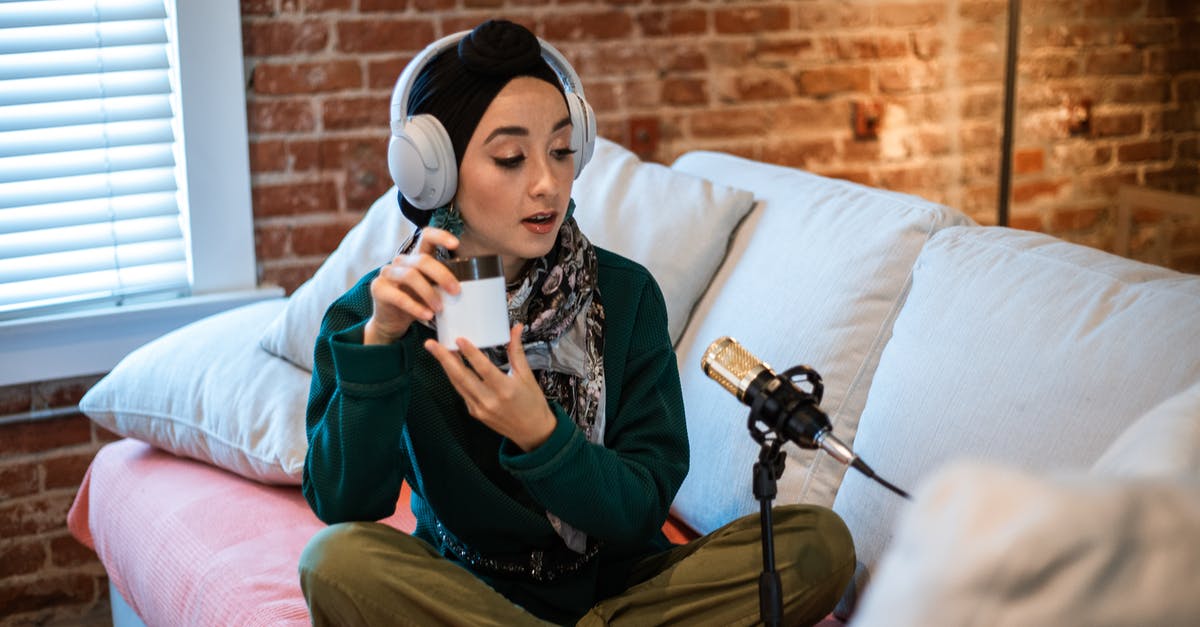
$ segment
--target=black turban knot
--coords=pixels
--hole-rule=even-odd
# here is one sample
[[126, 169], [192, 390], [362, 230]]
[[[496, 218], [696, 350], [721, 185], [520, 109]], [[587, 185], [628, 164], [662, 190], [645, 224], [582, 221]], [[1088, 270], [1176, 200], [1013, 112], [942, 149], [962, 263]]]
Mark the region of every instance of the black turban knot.
[[458, 43], [458, 54], [463, 63], [470, 71], [489, 76], [510, 77], [533, 70], [540, 64], [544, 63], [541, 54], [541, 47], [535, 35], [530, 31], [511, 22], [494, 20], [485, 22], [477, 27]]
[[[490, 103], [509, 81], [519, 76], [528, 76], [544, 80], [563, 92], [558, 76], [541, 55], [541, 46], [536, 36], [525, 27], [506, 20], [489, 20], [476, 27], [454, 47], [436, 55], [420, 72], [409, 95], [407, 106], [408, 115], [432, 114], [440, 121], [450, 137], [456, 160], [456, 167], [461, 165], [463, 155], [474, 131]], [[400, 204], [404, 215], [417, 226], [426, 226], [433, 212], [415, 208], [400, 196]]]

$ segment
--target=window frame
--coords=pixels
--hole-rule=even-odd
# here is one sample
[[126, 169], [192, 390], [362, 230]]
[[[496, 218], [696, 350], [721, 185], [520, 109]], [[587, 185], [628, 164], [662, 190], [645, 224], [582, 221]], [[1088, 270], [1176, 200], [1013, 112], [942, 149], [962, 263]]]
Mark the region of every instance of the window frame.
[[240, 11], [239, 0], [177, 0], [167, 5], [175, 29], [180, 86], [178, 99], [184, 136], [180, 186], [185, 198], [181, 207], [187, 226], [186, 240], [192, 295], [171, 300], [95, 308], [0, 322], [0, 386], [106, 373], [129, 352], [164, 333], [219, 311], [283, 295], [282, 288], [271, 286], [258, 287], [254, 243]]

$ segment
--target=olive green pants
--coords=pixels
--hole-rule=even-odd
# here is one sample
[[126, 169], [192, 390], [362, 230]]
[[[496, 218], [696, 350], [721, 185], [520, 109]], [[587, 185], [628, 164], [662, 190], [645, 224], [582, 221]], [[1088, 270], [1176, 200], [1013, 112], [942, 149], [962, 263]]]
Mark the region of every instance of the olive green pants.
[[[310, 540], [299, 561], [301, 584], [315, 625], [415, 625], [505, 626], [548, 625], [489, 587], [466, 570], [440, 556], [428, 543], [379, 523], [343, 523], [323, 529]], [[577, 624], [581, 626], [616, 625], [751, 625], [759, 622], [759, 575], [763, 572], [759, 514], [741, 518], [703, 537], [641, 561], [632, 574], [630, 587], [623, 593], [596, 604]], [[820, 621], [832, 610], [854, 572], [855, 558], [851, 537], [842, 520], [827, 508], [794, 504], [773, 509], [776, 569], [780, 575], [784, 602], [784, 625], [809, 625]]]

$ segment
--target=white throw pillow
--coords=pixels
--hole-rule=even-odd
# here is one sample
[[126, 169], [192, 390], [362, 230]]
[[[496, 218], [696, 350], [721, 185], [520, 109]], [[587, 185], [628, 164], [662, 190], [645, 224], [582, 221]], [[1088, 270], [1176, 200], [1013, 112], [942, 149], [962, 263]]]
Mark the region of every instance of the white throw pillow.
[[[853, 447], [881, 476], [902, 487], [912, 488], [953, 458], [993, 461], [1029, 472], [1089, 468], [1134, 418], [1200, 380], [1200, 277], [1136, 262], [1041, 234], [1000, 228], [951, 228], [935, 234], [916, 261], [910, 290], [879, 363]], [[891, 538], [903, 501], [857, 473], [847, 474], [833, 505], [853, 534], [859, 561], [871, 570]]]
[[393, 187], [374, 202], [360, 221], [348, 233], [310, 279], [299, 286], [288, 299], [283, 311], [271, 322], [262, 335], [260, 344], [264, 350], [310, 372], [313, 366], [313, 352], [322, 319], [330, 304], [344, 293], [368, 272], [390, 261], [413, 232], [414, 227], [403, 215], [398, 205], [397, 188]]
[[[851, 445], [874, 370], [908, 286], [912, 265], [931, 234], [949, 225], [970, 222], [962, 213], [917, 197], [872, 188], [720, 153], [698, 152], [683, 155], [673, 168], [754, 190], [759, 203], [739, 228], [726, 262], [698, 306], [693, 321], [677, 346], [692, 458], [690, 472], [673, 504], [676, 515], [705, 534], [737, 517], [758, 511], [749, 477], [760, 450], [747, 429], [749, 409], [701, 372], [701, 356], [710, 343], [727, 334], [780, 373], [794, 365], [809, 364], [821, 374], [826, 388], [821, 408], [829, 415], [836, 436]], [[846, 467], [827, 455], [787, 445], [787, 468], [778, 483], [777, 505], [800, 502], [831, 505]]]
[[267, 324], [279, 314], [285, 304], [282, 298], [244, 306], [205, 318], [160, 337], [129, 354], [87, 392], [80, 403], [80, 410], [104, 428], [123, 436], [139, 439], [171, 453], [204, 461], [251, 479], [272, 484], [299, 484], [307, 446], [305, 416], [310, 374], [262, 350], [257, 343]]
[[694, 308], [725, 257], [733, 231], [754, 205], [753, 193], [733, 186], [719, 184], [654, 163], [643, 162], [633, 153], [611, 141], [597, 140], [594, 156], [576, 182], [573, 193], [578, 207], [576, 218], [582, 230], [594, 244], [634, 260], [648, 268], [662, 289], [667, 308], [669, 333], [673, 342], [678, 342]]
[[1200, 483], [1194, 475], [1187, 479], [1111, 478], [1085, 475], [1047, 476], [979, 463], [956, 462], [943, 467], [916, 493], [850, 627], [955, 627], [973, 625], [1024, 627], [1032, 625], [1143, 626], [1191, 626], [1200, 616], [1200, 598], [1194, 587], [1200, 580]]
[[[669, 329], [672, 340], [678, 340], [691, 312], [724, 257], [732, 231], [753, 205], [752, 193], [731, 186], [719, 185], [657, 164], [642, 162], [631, 152], [610, 141], [598, 137], [593, 158], [575, 182], [572, 195], [577, 205], [575, 217], [585, 235], [596, 245], [625, 256], [647, 267], [662, 288], [667, 307]], [[309, 281], [296, 290], [283, 313], [268, 328], [261, 341], [265, 349], [311, 371], [312, 353], [321, 320], [329, 305], [369, 271], [388, 261], [413, 230], [400, 212], [394, 187], [378, 199]]]

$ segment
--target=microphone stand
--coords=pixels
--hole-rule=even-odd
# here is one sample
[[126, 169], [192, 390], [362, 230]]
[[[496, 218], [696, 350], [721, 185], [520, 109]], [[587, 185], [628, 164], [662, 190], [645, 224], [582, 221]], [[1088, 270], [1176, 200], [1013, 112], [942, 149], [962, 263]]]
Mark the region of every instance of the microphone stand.
[[749, 420], [752, 437], [762, 445], [758, 460], [753, 466], [753, 494], [760, 504], [760, 517], [763, 570], [759, 578], [760, 616], [763, 624], [769, 627], [779, 627], [782, 622], [782, 593], [780, 576], [775, 569], [772, 502], [777, 493], [776, 480], [781, 477], [785, 466], [785, 453], [780, 449], [785, 441], [777, 437], [767, 437], [768, 432], [757, 429], [753, 411]]
[[[786, 453], [781, 450], [785, 442], [791, 441], [804, 448], [820, 448], [844, 463], [848, 464], [904, 498], [909, 498], [906, 493], [880, 477], [845, 445], [831, 436], [829, 420], [817, 407], [823, 395], [823, 385], [819, 373], [806, 366], [796, 366], [777, 376], [768, 369], [757, 374], [755, 380], [735, 394], [752, 408], [747, 421], [752, 438], [761, 445], [760, 456], [753, 466], [753, 494], [760, 504], [760, 514], [763, 567], [759, 580], [760, 618], [766, 627], [780, 627], [782, 620], [782, 599], [781, 580], [775, 566], [772, 502], [777, 494], [777, 480], [783, 475]], [[808, 390], [797, 384], [807, 385]]]

